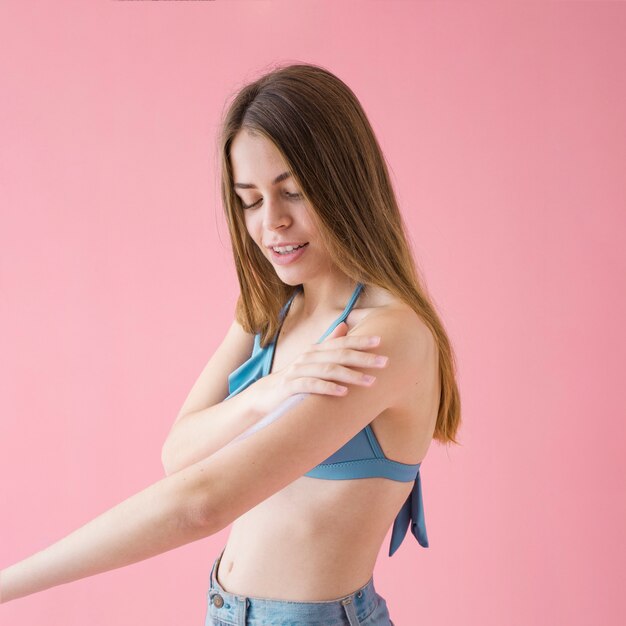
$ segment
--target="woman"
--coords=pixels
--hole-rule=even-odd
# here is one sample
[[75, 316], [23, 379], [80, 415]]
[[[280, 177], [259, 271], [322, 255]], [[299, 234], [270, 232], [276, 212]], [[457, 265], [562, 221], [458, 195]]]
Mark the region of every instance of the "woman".
[[384, 599], [375, 591], [372, 573], [382, 541], [393, 522], [390, 556], [400, 546], [409, 526], [418, 543], [427, 548], [419, 468], [433, 437], [443, 443], [453, 442], [461, 420], [453, 353], [444, 329], [418, 277], [383, 156], [363, 109], [350, 89], [329, 71], [315, 65], [297, 64], [276, 69], [241, 89], [228, 108], [220, 137], [223, 198], [241, 292], [231, 329], [196, 381], [165, 441], [162, 457], [167, 476], [45, 550], [0, 572], [1, 602], [134, 562], [207, 536], [233, 524], [227, 544], [213, 564], [209, 578], [207, 624], [265, 625], [270, 624], [392, 624]]

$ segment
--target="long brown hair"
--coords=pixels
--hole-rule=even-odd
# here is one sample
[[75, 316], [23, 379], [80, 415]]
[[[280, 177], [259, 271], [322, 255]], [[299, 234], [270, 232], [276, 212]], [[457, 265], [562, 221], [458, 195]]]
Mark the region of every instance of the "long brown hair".
[[433, 438], [443, 443], [459, 443], [455, 438], [460, 422], [460, 397], [456, 379], [455, 358], [448, 336], [422, 281], [412, 254], [382, 151], [360, 102], [348, 86], [328, 70], [314, 64], [292, 64], [277, 67], [240, 89], [234, 96], [224, 115], [218, 145], [221, 170], [221, 191], [241, 293], [236, 306], [236, 318], [246, 332], [261, 333], [261, 346], [265, 347], [278, 330], [280, 309], [295, 288], [280, 281], [273, 267], [248, 234], [241, 209], [241, 199], [235, 194], [229, 147], [237, 133], [243, 129], [262, 135], [273, 143], [282, 155], [312, 212], [312, 217], [325, 241], [333, 263], [352, 280], [384, 288], [409, 305], [431, 330], [438, 348], [441, 392], [439, 409]]

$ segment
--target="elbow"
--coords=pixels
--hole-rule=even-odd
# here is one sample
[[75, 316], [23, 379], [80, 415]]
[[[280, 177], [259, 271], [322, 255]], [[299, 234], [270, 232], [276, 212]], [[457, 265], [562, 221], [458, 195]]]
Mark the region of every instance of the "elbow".
[[173, 472], [169, 469], [169, 467], [162, 457], [162, 461], [163, 473], [165, 477], [169, 477]]
[[165, 476], [169, 476], [177, 471], [172, 461], [172, 455], [168, 445], [167, 440], [162, 448], [161, 455], [161, 461]]
[[200, 536], [205, 537], [213, 535], [225, 528], [223, 509], [217, 503], [218, 490], [207, 488], [204, 474], [191, 467], [182, 469], [170, 478], [171, 484], [176, 485], [176, 494], [179, 504], [179, 510], [186, 525], [198, 531]]

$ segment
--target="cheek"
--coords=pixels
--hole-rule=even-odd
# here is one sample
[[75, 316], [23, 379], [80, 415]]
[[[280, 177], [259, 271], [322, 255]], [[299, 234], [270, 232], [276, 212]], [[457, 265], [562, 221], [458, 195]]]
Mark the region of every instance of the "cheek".
[[254, 229], [254, 221], [251, 217], [251, 213], [248, 211], [243, 211], [243, 221], [245, 226], [249, 233], [250, 232]]
[[249, 235], [256, 243], [260, 245], [261, 241], [260, 242], [261, 234], [260, 225], [257, 220], [256, 220], [247, 213], [244, 213], [244, 221], [245, 227]]
[[318, 234], [318, 230], [315, 219], [313, 215], [313, 211], [310, 207], [308, 203], [304, 203], [304, 209], [300, 215], [300, 220], [303, 227], [310, 233], [316, 236]]
[[319, 242], [319, 231], [315, 222], [308, 217], [304, 225], [306, 232], [310, 234], [311, 238]]

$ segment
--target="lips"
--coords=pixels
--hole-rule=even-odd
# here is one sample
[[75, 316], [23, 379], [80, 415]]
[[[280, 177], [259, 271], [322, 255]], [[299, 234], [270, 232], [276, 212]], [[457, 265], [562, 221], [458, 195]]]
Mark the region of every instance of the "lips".
[[[305, 253], [308, 246], [308, 242], [301, 247], [286, 253], [281, 254], [277, 252], [272, 248], [270, 248], [270, 252], [273, 262], [278, 265], [287, 265], [292, 263], [298, 260]], [[293, 245], [292, 243], [287, 245]]]
[[271, 244], [266, 247], [270, 248], [278, 247], [295, 246], [300, 246], [308, 244], [308, 242], [284, 242], [280, 243], [277, 243]]
[[293, 251], [301, 248], [307, 245], [306, 243], [304, 244], [287, 244], [283, 246], [274, 246], [277, 248], [282, 248], [291, 247]]

